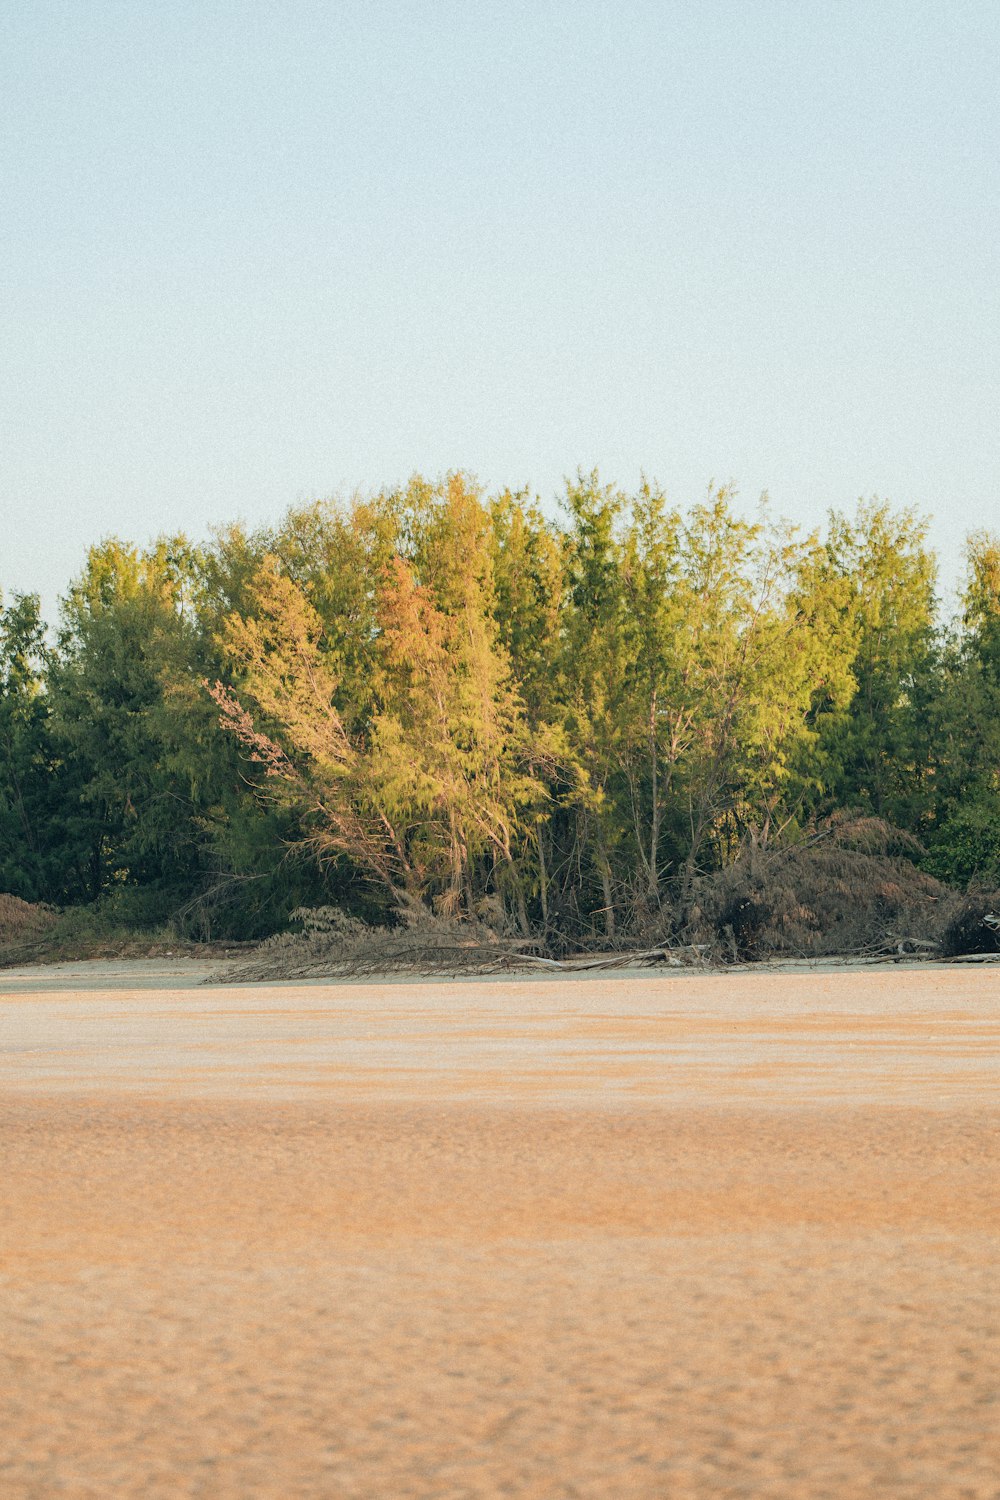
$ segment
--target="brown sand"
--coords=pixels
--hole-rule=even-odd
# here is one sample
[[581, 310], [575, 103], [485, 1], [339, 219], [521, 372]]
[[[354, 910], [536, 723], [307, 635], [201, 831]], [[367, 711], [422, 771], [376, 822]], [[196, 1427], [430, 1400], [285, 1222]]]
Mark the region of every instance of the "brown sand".
[[938, 969], [887, 973], [215, 990], [54, 989], [0, 978], [2, 1201], [0, 1372], [0, 1497], [302, 1498], [519, 1497], [530, 1500], [720, 1497], [1000, 1497], [1000, 1171], [1000, 972]]

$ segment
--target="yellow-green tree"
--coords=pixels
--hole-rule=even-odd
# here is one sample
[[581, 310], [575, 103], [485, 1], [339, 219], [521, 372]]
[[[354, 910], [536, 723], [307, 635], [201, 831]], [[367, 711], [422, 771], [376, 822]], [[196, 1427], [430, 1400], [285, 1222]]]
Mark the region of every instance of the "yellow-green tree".
[[416, 481], [391, 506], [401, 512], [407, 556], [397, 552], [367, 575], [365, 653], [350, 656], [354, 683], [363, 674], [365, 711], [345, 688], [341, 629], [335, 616], [328, 628], [300, 583], [289, 577], [281, 560], [269, 556], [251, 593], [251, 611], [228, 619], [224, 643], [239, 671], [240, 694], [219, 685], [214, 689], [226, 726], [237, 734], [279, 790], [303, 809], [312, 845], [322, 856], [346, 859], [400, 904], [433, 901], [442, 911], [472, 913], [490, 892], [508, 900], [523, 926], [528, 920], [516, 858], [522, 834], [521, 814], [538, 790], [528, 771], [526, 724], [494, 616], [489, 517], [476, 491], [457, 474], [438, 487]]

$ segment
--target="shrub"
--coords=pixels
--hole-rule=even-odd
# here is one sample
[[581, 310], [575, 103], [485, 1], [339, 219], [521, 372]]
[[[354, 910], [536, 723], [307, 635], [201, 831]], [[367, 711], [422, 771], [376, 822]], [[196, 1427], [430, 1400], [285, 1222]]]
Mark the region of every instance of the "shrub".
[[960, 888], [967, 887], [973, 880], [984, 886], [995, 887], [1000, 881], [1000, 803], [991, 798], [978, 800], [959, 810], [942, 825], [935, 835], [933, 846], [923, 864], [925, 869], [938, 878]]
[[783, 847], [746, 846], [731, 866], [697, 881], [686, 934], [692, 941], [710, 943], [717, 957], [729, 962], [784, 956], [814, 957], [882, 952], [900, 945], [936, 947], [957, 897], [897, 850], [920, 850], [915, 841], [873, 818], [849, 820], [840, 818], [801, 844]]
[[947, 957], [1000, 952], [1000, 932], [984, 919], [992, 915], [1000, 916], [1000, 890], [972, 891], [961, 901], [947, 923], [942, 936], [942, 953]]

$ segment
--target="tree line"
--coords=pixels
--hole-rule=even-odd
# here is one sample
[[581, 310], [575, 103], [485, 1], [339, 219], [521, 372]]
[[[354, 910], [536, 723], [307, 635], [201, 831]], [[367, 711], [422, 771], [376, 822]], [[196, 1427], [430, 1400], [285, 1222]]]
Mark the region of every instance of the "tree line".
[[982, 532], [968, 538], [968, 570], [957, 619], [942, 619], [924, 519], [873, 501], [831, 516], [823, 533], [804, 535], [766, 509], [747, 520], [724, 488], [682, 511], [648, 482], [629, 495], [591, 473], [568, 483], [555, 520], [523, 491], [487, 495], [465, 475], [455, 474], [349, 502], [297, 506], [276, 527], [219, 529], [205, 545], [172, 536], [144, 549], [114, 538], [92, 547], [49, 635], [34, 595], [14, 594], [0, 610], [0, 889], [36, 902], [101, 904], [129, 925], [170, 922], [193, 936], [259, 937], [281, 928], [300, 905], [333, 905], [375, 922], [421, 907], [544, 938], [554, 948], [662, 934], [679, 920], [698, 874], [727, 865], [747, 843], [794, 842], [843, 809], [876, 815], [919, 839], [925, 869], [952, 884], [1000, 883], [1000, 540]]

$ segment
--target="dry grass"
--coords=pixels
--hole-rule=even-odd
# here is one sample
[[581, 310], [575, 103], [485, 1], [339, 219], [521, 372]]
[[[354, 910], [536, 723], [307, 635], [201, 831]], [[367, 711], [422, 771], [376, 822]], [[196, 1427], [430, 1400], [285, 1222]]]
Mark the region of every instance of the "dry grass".
[[0, 950], [23, 947], [32, 943], [53, 926], [57, 919], [57, 914], [48, 906], [27, 902], [16, 896], [0, 892]]

